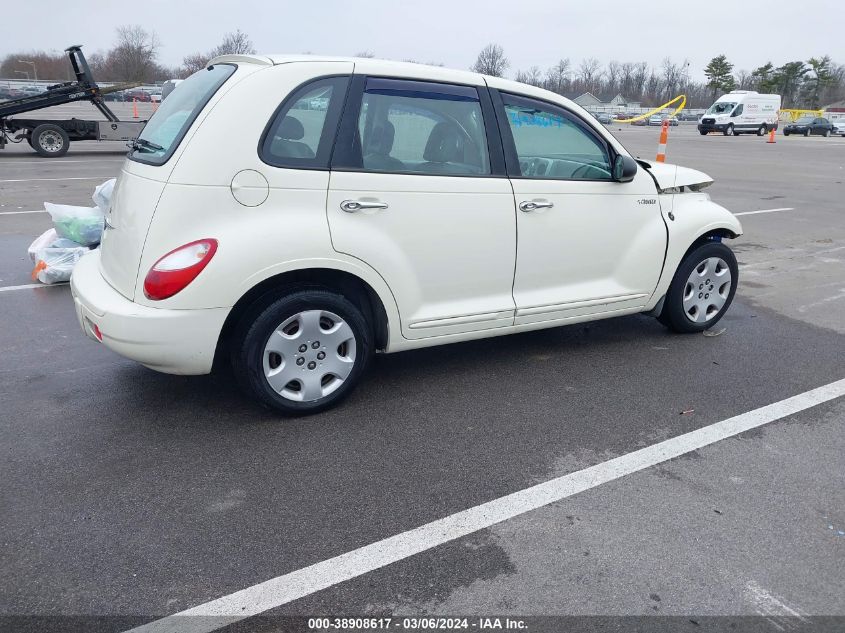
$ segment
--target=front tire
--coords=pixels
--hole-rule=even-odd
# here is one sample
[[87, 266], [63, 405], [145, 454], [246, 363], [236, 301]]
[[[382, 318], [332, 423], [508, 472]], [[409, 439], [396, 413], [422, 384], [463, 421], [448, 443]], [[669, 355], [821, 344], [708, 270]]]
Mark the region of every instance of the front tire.
[[62, 156], [66, 154], [69, 148], [70, 140], [66, 131], [57, 125], [48, 123], [36, 126], [33, 130], [30, 139], [30, 144], [39, 155], [50, 158], [54, 158]]
[[725, 129], [724, 134], [726, 136], [732, 136], [735, 134], [735, 130], [733, 124], [729, 124]]
[[731, 249], [719, 242], [708, 242], [691, 251], [678, 267], [669, 288], [659, 320], [670, 329], [680, 333], [693, 333], [700, 332], [716, 324], [726, 312], [732, 302], [738, 282], [738, 268], [736, 259]]
[[809, 137], [810, 133], [810, 129], [809, 128], [804, 131], [804, 135], [805, 137]]
[[366, 368], [373, 353], [372, 329], [357, 306], [341, 295], [323, 289], [306, 289], [292, 292], [281, 297], [257, 312], [248, 313], [236, 331], [231, 353], [233, 371], [241, 387], [264, 405], [286, 415], [312, 414], [334, 406], [351, 393]]

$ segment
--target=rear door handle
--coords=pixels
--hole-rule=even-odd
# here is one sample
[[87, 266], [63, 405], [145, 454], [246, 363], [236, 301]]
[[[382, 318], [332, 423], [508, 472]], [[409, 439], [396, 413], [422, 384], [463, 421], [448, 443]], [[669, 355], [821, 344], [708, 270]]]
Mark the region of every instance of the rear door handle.
[[545, 200], [527, 200], [529, 201], [524, 201], [519, 204], [519, 209], [524, 212], [532, 212], [539, 209], [544, 209], [553, 208], [553, 203]]
[[370, 210], [377, 209], [382, 210], [388, 208], [388, 204], [380, 201], [352, 200], [345, 200], [340, 203], [340, 207], [344, 212], [353, 213], [363, 210]]

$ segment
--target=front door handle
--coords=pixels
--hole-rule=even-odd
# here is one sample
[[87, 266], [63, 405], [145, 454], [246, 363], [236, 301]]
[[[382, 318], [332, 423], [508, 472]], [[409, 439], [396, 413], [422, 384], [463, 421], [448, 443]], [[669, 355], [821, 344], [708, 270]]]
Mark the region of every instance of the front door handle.
[[372, 209], [382, 210], [388, 208], [388, 204], [383, 202], [377, 201], [355, 200], [345, 200], [340, 203], [340, 208], [347, 213], [354, 213], [363, 210], [374, 210]]
[[553, 203], [545, 200], [527, 200], [529, 201], [524, 201], [519, 204], [519, 209], [524, 212], [531, 212], [535, 211], [539, 209], [546, 209], [553, 208]]

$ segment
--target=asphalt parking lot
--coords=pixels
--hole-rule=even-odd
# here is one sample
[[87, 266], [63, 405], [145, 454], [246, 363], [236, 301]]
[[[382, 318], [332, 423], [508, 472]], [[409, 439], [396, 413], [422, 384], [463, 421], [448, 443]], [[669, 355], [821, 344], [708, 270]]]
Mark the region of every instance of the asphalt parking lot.
[[[778, 137], [774, 146], [755, 136], [699, 136], [692, 124], [671, 128], [666, 160], [712, 174], [711, 198], [741, 215], [745, 234], [732, 244], [740, 262], [740, 285], [732, 308], [709, 336], [672, 336], [652, 318], [637, 316], [379, 357], [361, 386], [341, 408], [306, 419], [281, 420], [242, 397], [227, 376], [178, 377], [159, 374], [118, 357], [82, 336], [67, 287], [32, 288], [26, 247], [51, 224], [42, 202], [87, 203], [95, 185], [118, 174], [124, 155], [120, 144], [76, 143], [63, 159], [42, 160], [24, 144], [0, 151], [0, 481], [0, 569], [0, 624], [32, 631], [95, 626], [59, 616], [115, 616], [97, 621], [98, 630], [118, 631], [189, 609], [555, 478], [559, 478], [845, 378], [845, 138]], [[760, 630], [799, 630], [819, 616], [845, 616], [845, 398], [830, 398], [819, 404], [575, 494], [345, 580], [339, 574], [295, 599], [262, 601], [266, 617], [233, 625], [232, 630], [286, 630], [277, 615], [674, 615], [673, 630], [698, 630], [709, 616], [734, 625], [748, 615]], [[659, 128], [610, 128], [633, 153], [653, 160]], [[591, 630], [613, 630], [604, 619], [579, 624]]]

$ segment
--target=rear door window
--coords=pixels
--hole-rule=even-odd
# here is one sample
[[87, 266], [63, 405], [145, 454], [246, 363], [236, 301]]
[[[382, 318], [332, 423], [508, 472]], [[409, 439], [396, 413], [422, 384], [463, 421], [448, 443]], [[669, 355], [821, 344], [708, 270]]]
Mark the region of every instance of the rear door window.
[[361, 153], [360, 164], [364, 171], [426, 174], [433, 175], [487, 175], [491, 173], [484, 121], [478, 91], [475, 87], [417, 81], [376, 78], [369, 78], [363, 95], [358, 123], [358, 145]]
[[332, 148], [349, 80], [347, 76], [321, 78], [300, 87], [285, 101], [276, 113], [262, 140], [260, 154], [265, 163], [279, 167], [314, 169], [327, 169]]
[[161, 105], [144, 127], [129, 155], [129, 159], [153, 165], [162, 165], [169, 159], [201, 111], [224, 82], [235, 72], [236, 66], [229, 64], [216, 64], [193, 74], [176, 88]]

